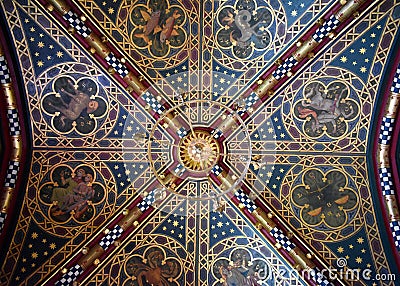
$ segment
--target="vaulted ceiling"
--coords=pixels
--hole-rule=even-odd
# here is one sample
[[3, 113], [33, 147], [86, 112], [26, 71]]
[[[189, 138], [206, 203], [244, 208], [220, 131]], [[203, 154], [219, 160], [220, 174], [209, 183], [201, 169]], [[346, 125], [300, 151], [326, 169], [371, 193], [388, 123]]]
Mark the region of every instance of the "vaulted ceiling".
[[0, 285], [7, 285], [297, 285], [395, 285], [400, 271], [399, 156], [400, 44], [399, 37], [400, 1], [340, 0], [228, 0], [212, 1], [160, 0], [115, 0], [111, 1], [67, 0], [5, 0], [0, 3], [0, 111], [2, 139], [0, 143], [2, 195], [0, 201]]

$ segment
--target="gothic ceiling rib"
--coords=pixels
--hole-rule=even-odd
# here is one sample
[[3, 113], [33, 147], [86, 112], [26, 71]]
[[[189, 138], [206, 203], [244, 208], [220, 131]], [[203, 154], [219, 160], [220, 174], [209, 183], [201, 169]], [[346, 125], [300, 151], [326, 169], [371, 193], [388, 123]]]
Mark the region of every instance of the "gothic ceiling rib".
[[2, 94], [9, 127], [4, 132], [11, 155], [4, 153], [7, 169], [0, 174], [5, 177], [0, 223], [5, 227], [1, 242], [8, 248], [2, 256], [1, 282], [5, 284], [42, 285], [261, 285], [393, 285], [399, 266], [399, 240], [397, 141], [400, 128], [398, 110], [400, 72], [398, 46], [399, 6], [396, 1], [318, 1], [243, 0], [209, 1], [161, 0], [111, 1], [61, 0], [13, 1], [1, 2], [6, 34], [13, 44], [0, 51]]

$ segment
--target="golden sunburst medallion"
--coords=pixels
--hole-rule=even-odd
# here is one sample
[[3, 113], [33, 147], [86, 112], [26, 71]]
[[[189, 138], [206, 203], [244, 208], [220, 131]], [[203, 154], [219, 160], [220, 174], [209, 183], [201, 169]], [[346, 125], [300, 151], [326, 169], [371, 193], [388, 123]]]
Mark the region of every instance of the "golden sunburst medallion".
[[185, 167], [193, 171], [204, 171], [210, 168], [215, 165], [218, 160], [220, 152], [218, 142], [213, 138], [211, 134], [205, 131], [197, 130], [190, 133], [181, 140], [179, 146], [179, 156], [181, 161]]

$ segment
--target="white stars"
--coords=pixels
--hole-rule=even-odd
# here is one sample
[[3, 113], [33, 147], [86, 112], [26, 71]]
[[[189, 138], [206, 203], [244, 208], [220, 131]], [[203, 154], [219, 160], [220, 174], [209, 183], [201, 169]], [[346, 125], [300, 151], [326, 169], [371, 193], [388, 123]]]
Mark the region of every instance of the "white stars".
[[367, 52], [366, 48], [363, 47], [359, 49], [359, 53], [361, 54], [365, 54]]
[[297, 10], [292, 10], [291, 12], [291, 16], [295, 17], [295, 16], [299, 15], [298, 14]]

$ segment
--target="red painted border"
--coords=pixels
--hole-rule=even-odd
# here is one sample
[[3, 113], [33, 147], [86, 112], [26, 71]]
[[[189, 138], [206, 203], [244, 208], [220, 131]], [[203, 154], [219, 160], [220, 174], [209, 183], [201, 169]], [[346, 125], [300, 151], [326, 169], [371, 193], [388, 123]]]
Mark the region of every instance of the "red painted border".
[[[390, 71], [388, 72], [389, 76], [388, 81], [390, 82], [382, 82], [380, 83], [386, 87], [383, 92], [383, 97], [380, 104], [381, 108], [379, 114], [377, 118], [376, 133], [374, 137], [372, 153], [373, 165], [375, 178], [378, 194], [380, 204], [379, 205], [381, 209], [386, 231], [390, 242], [390, 246], [392, 250], [394, 259], [395, 259], [397, 268], [400, 272], [400, 255], [395, 246], [394, 239], [390, 227], [389, 222], [389, 218], [386, 209], [387, 209], [385, 199], [382, 193], [382, 189], [380, 184], [380, 180], [378, 170], [378, 164], [377, 155], [380, 130], [381, 122], [386, 110], [386, 106], [389, 97], [391, 93], [390, 89], [392, 85], [393, 78], [394, 78], [397, 67], [400, 62], [400, 52], [398, 51], [393, 61], [389, 61], [392, 63], [397, 63], [396, 65], [392, 65]], [[400, 125], [396, 125], [396, 130], [400, 129]], [[392, 137], [391, 146], [393, 145], [393, 141], [394, 137]], [[392, 176], [397, 176], [397, 172], [395, 175], [392, 171]], [[396, 192], [398, 193], [398, 189]], [[398, 203], [398, 197], [397, 200]]]
[[[399, 169], [397, 164], [396, 155], [397, 144], [400, 134], [400, 104], [397, 109], [395, 123], [392, 135], [389, 153], [390, 155], [390, 162], [394, 184], [396, 195], [398, 205], [400, 206], [400, 179], [398, 175], [399, 173]], [[400, 55], [398, 55], [399, 57], [400, 59]], [[397, 64], [396, 69], [398, 66]]]
[[[4, 26], [0, 28], [0, 45], [2, 46], [5, 58], [10, 72], [11, 82], [16, 102], [20, 127], [21, 141], [22, 150], [19, 169], [18, 176], [12, 198], [8, 207], [7, 216], [2, 233], [0, 236], [0, 248], [3, 248], [3, 245], [6, 241], [6, 237], [9, 236], [15, 225], [12, 224], [15, 215], [18, 213], [19, 209], [16, 209], [17, 203], [17, 197], [21, 195], [22, 190], [21, 189], [24, 185], [23, 176], [29, 168], [26, 164], [30, 151], [27, 134], [28, 130], [25, 125], [24, 114], [25, 115], [23, 102], [25, 99], [18, 87], [19, 77], [19, 72], [15, 70], [18, 65], [13, 59], [11, 50], [5, 38]], [[8, 133], [6, 138], [8, 138], [7, 150], [9, 150], [8, 154], [11, 154], [11, 135]], [[7, 109], [6, 104], [1, 104], [0, 107], [2, 113], [7, 113]], [[9, 157], [8, 160], [4, 160], [2, 164], [2, 172], [3, 170], [3, 165], [7, 164], [5, 171], [8, 169]], [[1, 96], [0, 103], [6, 102], [2, 91], [0, 95]], [[6, 124], [8, 129], [8, 119], [1, 124]], [[1, 189], [4, 184], [4, 180], [1, 180]]]

